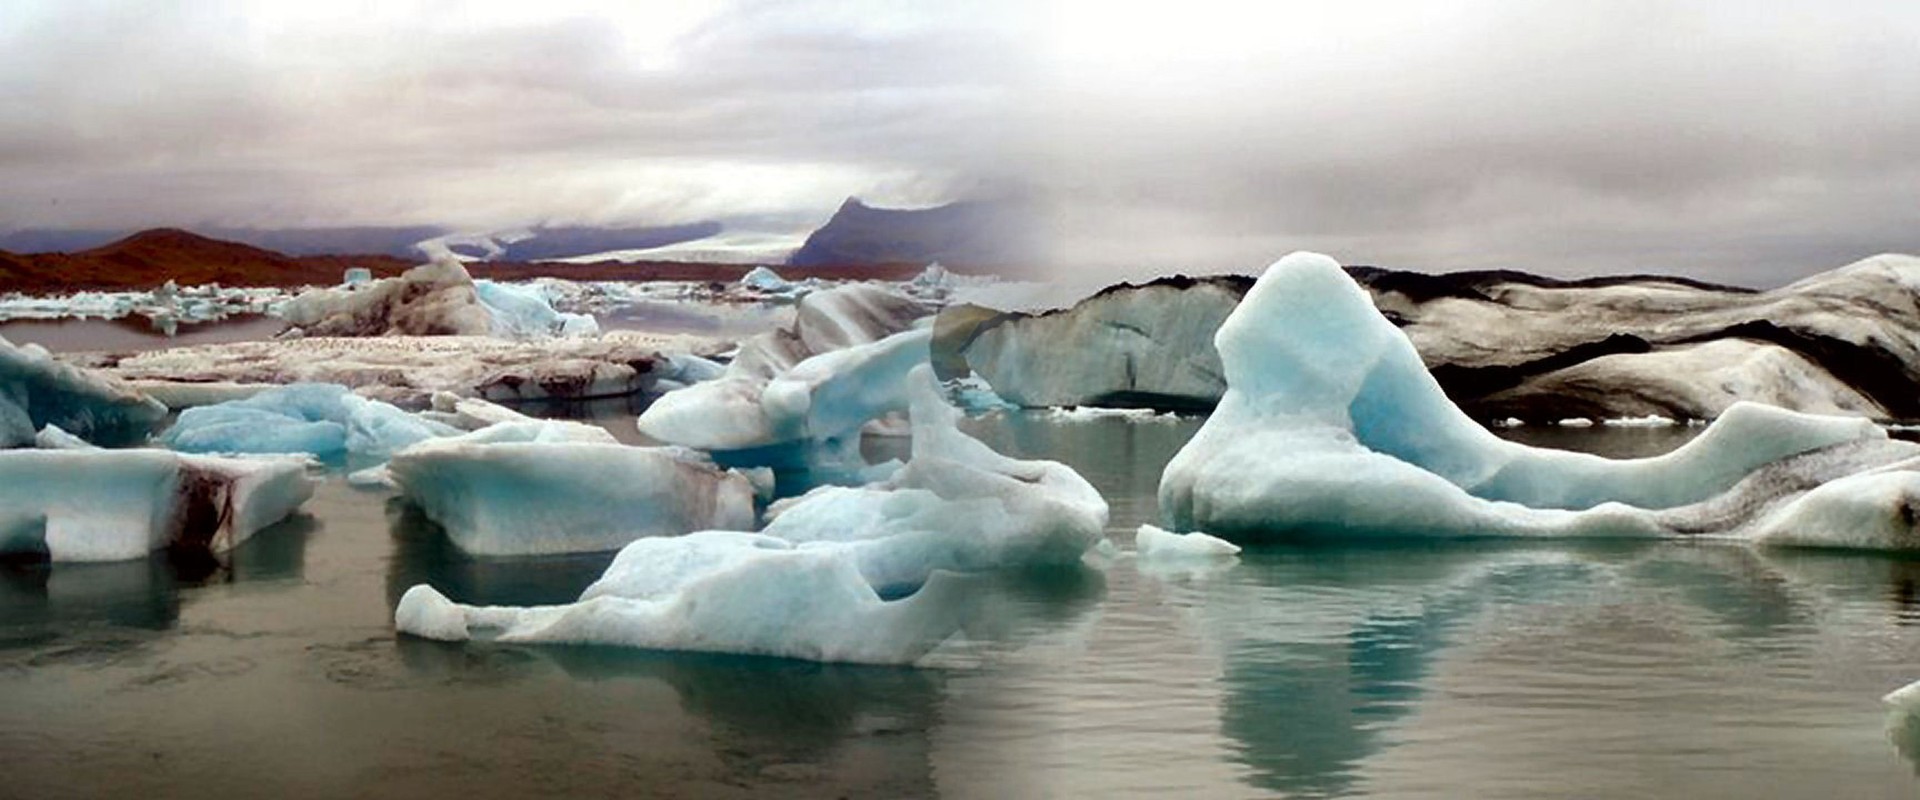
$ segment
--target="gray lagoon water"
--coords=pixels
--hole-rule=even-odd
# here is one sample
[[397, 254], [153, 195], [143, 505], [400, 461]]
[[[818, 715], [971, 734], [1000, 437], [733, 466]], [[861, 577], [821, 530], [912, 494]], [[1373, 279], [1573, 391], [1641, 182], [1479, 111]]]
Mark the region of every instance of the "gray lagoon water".
[[[1413, 543], [1392, 547], [1264, 546], [1223, 567], [1156, 568], [1123, 558], [1107, 566], [1007, 574], [975, 580], [966, 639], [942, 648], [921, 668], [846, 667], [767, 659], [593, 649], [441, 644], [394, 637], [390, 610], [404, 588], [426, 580], [461, 602], [536, 603], [571, 599], [611, 557], [468, 560], [400, 504], [333, 479], [298, 518], [263, 533], [218, 564], [151, 561], [105, 565], [0, 565], [0, 797], [419, 797], [634, 796], [1021, 797], [1471, 797], [1908, 798], [1920, 788], [1878, 698], [1920, 674], [1920, 560], [1897, 556], [1754, 550], [1734, 545]], [[970, 422], [973, 431], [1004, 452], [1068, 461], [1102, 489], [1113, 505], [1112, 537], [1126, 547], [1134, 527], [1153, 518], [1158, 471], [1198, 422], [1058, 421], [1042, 414]], [[1687, 434], [1592, 430], [1559, 444], [1601, 450], [1669, 447]]]

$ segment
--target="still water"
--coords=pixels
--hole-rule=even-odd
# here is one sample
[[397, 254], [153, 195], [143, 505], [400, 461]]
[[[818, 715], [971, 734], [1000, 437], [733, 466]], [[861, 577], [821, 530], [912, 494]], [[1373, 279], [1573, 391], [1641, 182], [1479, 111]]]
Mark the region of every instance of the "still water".
[[[532, 603], [571, 600], [609, 557], [473, 560], [459, 556], [431, 526], [383, 495], [358, 492], [333, 479], [308, 506], [307, 515], [262, 533], [219, 564], [0, 565], [0, 797], [422, 797], [628, 796], [1077, 797], [1914, 797], [1920, 784], [1890, 735], [1879, 695], [1920, 676], [1920, 562], [1912, 558], [1669, 544], [1519, 546], [1480, 542], [1373, 547], [1264, 547], [1222, 567], [1156, 568], [1132, 561], [978, 579], [966, 638], [938, 650], [924, 669], [853, 667], [750, 658], [396, 640], [389, 617], [400, 591], [425, 580], [465, 603]], [[971, 422], [974, 432], [1004, 452], [1068, 461], [1113, 502], [1113, 536], [1124, 548], [1135, 525], [1153, 518], [1157, 473], [1197, 422], [1060, 421], [1028, 414]], [[1571, 444], [1596, 449], [1668, 446], [1687, 435], [1593, 430]]]

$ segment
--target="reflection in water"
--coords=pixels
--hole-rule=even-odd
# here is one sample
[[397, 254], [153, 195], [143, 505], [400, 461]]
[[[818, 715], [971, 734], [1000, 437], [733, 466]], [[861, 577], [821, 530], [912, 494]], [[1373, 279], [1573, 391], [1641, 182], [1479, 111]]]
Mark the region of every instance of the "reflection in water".
[[494, 644], [457, 645], [402, 639], [401, 655], [415, 675], [441, 681], [494, 682], [503, 674], [526, 674], [527, 661], [556, 665], [574, 680], [601, 682], [659, 681], [672, 688], [682, 710], [706, 722], [712, 751], [735, 774], [753, 777], [774, 766], [804, 765], [825, 769], [845, 761], [850, 751], [880, 748], [887, 757], [878, 763], [855, 764], [857, 769], [884, 770], [889, 794], [925, 797], [933, 792], [927, 733], [936, 726], [944, 678], [942, 672], [922, 669], [823, 664], [782, 659], [702, 654], [666, 653], [603, 647], [518, 647]]
[[[1786, 564], [1774, 565], [1769, 554], [1742, 547], [1632, 547], [1577, 552], [1482, 552], [1482, 563], [1416, 590], [1379, 591], [1412, 575], [1398, 568], [1419, 555], [1388, 550], [1313, 552], [1339, 566], [1299, 564], [1300, 551], [1253, 551], [1247, 557], [1255, 568], [1234, 571], [1235, 579], [1259, 578], [1259, 588], [1214, 586], [1209, 608], [1223, 656], [1221, 732], [1236, 744], [1236, 757], [1252, 771], [1247, 780], [1257, 788], [1302, 797], [1342, 796], [1362, 792], [1365, 767], [1396, 740], [1391, 731], [1422, 704], [1441, 654], [1463, 637], [1480, 642], [1486, 634], [1464, 632], [1492, 613], [1506, 620], [1514, 608], [1557, 605], [1590, 609], [1667, 597], [1706, 618], [1677, 624], [1735, 647], [1741, 658], [1778, 662], [1791, 671], [1815, 646], [1821, 606], [1838, 596], [1872, 597], [1912, 575], [1913, 563], [1874, 556], [1789, 553]], [[1920, 720], [1901, 718], [1888, 723], [1903, 754], [1920, 752]], [[1302, 611], [1291, 619], [1269, 614], [1247, 619], [1244, 604], [1288, 605]], [[1350, 580], [1370, 573], [1369, 555], [1376, 559], [1382, 583]], [[1790, 577], [1789, 569], [1823, 579], [1812, 586]], [[1909, 613], [1903, 604], [1894, 605], [1896, 617]], [[1621, 690], [1630, 692], [1635, 682], [1629, 676]]]
[[0, 646], [33, 645], [56, 639], [69, 632], [105, 626], [159, 631], [174, 626], [179, 614], [178, 580], [171, 562], [162, 554], [139, 560], [94, 564], [4, 562], [0, 569]]
[[1488, 603], [1513, 604], [1553, 602], [1568, 588], [1591, 584], [1594, 570], [1587, 564], [1559, 562], [1556, 557], [1525, 554], [1482, 567], [1424, 594], [1414, 608], [1393, 607], [1364, 614], [1342, 634], [1326, 631], [1292, 640], [1263, 638], [1264, 630], [1242, 631], [1246, 638], [1226, 648], [1223, 682], [1228, 695], [1222, 709], [1222, 733], [1239, 744], [1239, 758], [1254, 771], [1250, 780], [1259, 788], [1304, 797], [1339, 796], [1354, 789], [1362, 762], [1386, 745], [1383, 737], [1392, 725], [1415, 710], [1434, 662], [1457, 628]]
[[396, 496], [386, 499], [386, 515], [394, 548], [387, 575], [388, 607], [396, 606], [401, 595], [412, 586], [423, 583], [431, 585], [456, 602], [477, 605], [547, 605], [573, 602], [612, 562], [614, 552], [518, 557], [475, 557], [462, 552], [437, 524], [415, 506]]
[[312, 517], [297, 514], [257, 533], [239, 547], [225, 554], [160, 551], [142, 559], [101, 563], [59, 563], [17, 559], [0, 561], [0, 648], [38, 644], [72, 636], [115, 635], [115, 628], [154, 631], [174, 628], [180, 615], [183, 589], [215, 582], [288, 579], [301, 576], [307, 536], [318, 526]]

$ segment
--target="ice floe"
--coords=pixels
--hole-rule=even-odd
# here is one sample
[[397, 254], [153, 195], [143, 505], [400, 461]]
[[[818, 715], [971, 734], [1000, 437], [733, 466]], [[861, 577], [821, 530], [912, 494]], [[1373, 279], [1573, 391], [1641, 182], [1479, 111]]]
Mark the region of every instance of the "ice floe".
[[625, 547], [603, 575], [573, 604], [532, 608], [463, 606], [452, 602], [428, 586], [409, 588], [394, 614], [398, 631], [447, 641], [490, 636], [500, 641], [619, 645], [656, 649], [730, 652], [829, 661], [913, 663], [958, 631], [964, 619], [965, 584], [949, 571], [977, 571], [1077, 559], [1101, 540], [1108, 507], [1088, 483], [1062, 464], [1007, 459], [957, 430], [958, 412], [946, 405], [928, 367], [920, 366], [908, 379], [915, 437], [912, 460], [885, 482], [859, 488], [827, 487], [781, 504], [763, 533], [704, 531], [683, 536], [643, 538]]
[[[1160, 507], [1174, 530], [1201, 529], [1238, 538], [1275, 534], [1334, 536], [1479, 535], [1723, 535], [1780, 543], [1873, 547], [1916, 547], [1903, 490], [1919, 446], [1890, 441], [1868, 420], [1807, 415], [1755, 404], [1735, 404], [1697, 439], [1662, 457], [1628, 460], [1533, 448], [1496, 438], [1450, 403], [1403, 333], [1376, 311], [1367, 293], [1328, 257], [1305, 253], [1288, 256], [1271, 267], [1216, 335], [1229, 389], [1202, 429], [1168, 464], [1160, 486]], [[1821, 483], [1872, 468], [1887, 468], [1894, 477], [1810, 490]], [[1874, 513], [1889, 524], [1860, 528]]]
[[187, 455], [160, 450], [43, 449], [0, 451], [0, 554], [42, 554], [55, 561], [108, 561], [138, 558], [156, 549], [175, 547], [226, 550], [296, 510], [314, 491], [302, 459], [234, 459]]
[[166, 407], [122, 381], [56, 360], [42, 347], [31, 344], [17, 346], [0, 337], [0, 448], [32, 445], [37, 431], [50, 424], [88, 440], [108, 444], [138, 443], [166, 416]]

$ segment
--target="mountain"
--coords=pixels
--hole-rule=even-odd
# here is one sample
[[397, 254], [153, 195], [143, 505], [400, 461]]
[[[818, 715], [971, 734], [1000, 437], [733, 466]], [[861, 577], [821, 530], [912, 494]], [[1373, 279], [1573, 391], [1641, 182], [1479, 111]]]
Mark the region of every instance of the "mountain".
[[923, 209], [890, 209], [868, 206], [857, 198], [848, 198], [824, 226], [814, 231], [788, 261], [791, 266], [917, 264], [939, 261], [947, 266], [997, 268], [1018, 266], [1032, 259], [1034, 235], [1031, 217], [1024, 205], [1009, 201], [964, 201]]
[[[420, 242], [452, 237], [453, 249], [466, 255], [486, 257], [492, 249], [467, 242], [491, 241], [502, 250], [495, 258], [508, 261], [530, 261], [581, 256], [610, 251], [653, 248], [713, 236], [723, 228], [719, 222], [699, 222], [675, 225], [609, 228], [576, 226], [536, 227], [516, 237], [486, 234], [459, 236], [451, 229], [438, 226], [376, 226], [313, 228], [251, 228], [207, 227], [199, 230], [203, 236], [294, 256], [380, 255], [405, 259], [421, 259]], [[16, 253], [76, 253], [113, 244], [137, 234], [127, 230], [91, 229], [29, 229], [0, 234], [0, 250]]]
[[[182, 285], [217, 283], [232, 286], [296, 286], [336, 284], [348, 267], [366, 267], [377, 277], [393, 276], [424, 260], [424, 256], [400, 257], [381, 253], [354, 255], [293, 255], [177, 229], [152, 229], [91, 248], [68, 252], [16, 253], [0, 250], [0, 292], [43, 294], [88, 290], [141, 290], [155, 288], [170, 280]], [[650, 260], [625, 263], [610, 261], [576, 263], [497, 261], [468, 263], [467, 269], [474, 277], [504, 280], [554, 276], [576, 280], [645, 281], [659, 280], [732, 282], [744, 275], [751, 266]], [[790, 278], [904, 280], [919, 272], [916, 265], [900, 264], [881, 267], [862, 265], [825, 265], [787, 271]]]

